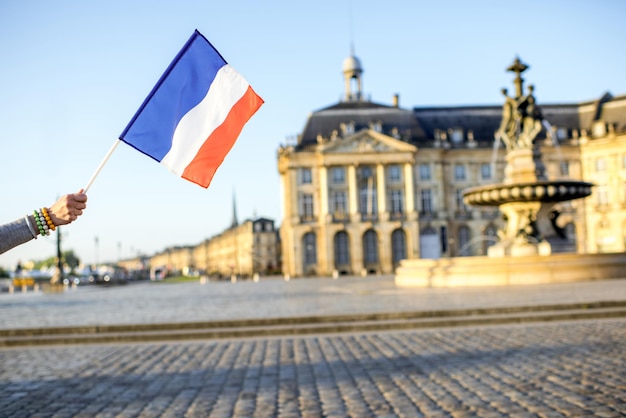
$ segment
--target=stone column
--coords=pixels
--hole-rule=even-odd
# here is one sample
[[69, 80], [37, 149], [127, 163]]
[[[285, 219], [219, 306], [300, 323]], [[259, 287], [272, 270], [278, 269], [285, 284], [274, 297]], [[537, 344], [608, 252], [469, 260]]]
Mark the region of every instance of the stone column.
[[358, 214], [358, 189], [356, 179], [356, 168], [354, 165], [350, 165], [347, 167], [348, 171], [348, 182], [349, 212], [350, 216]]
[[327, 167], [321, 166], [319, 169], [319, 220], [322, 224], [326, 223], [326, 217], [328, 214], [328, 207], [329, 209], [328, 200], [328, 172]]
[[379, 163], [376, 167], [376, 175], [378, 214], [378, 218], [381, 220], [387, 220], [389, 217], [386, 206], [386, 187], [385, 166]]
[[414, 196], [413, 168], [411, 163], [404, 163], [404, 173], [405, 195], [405, 203], [406, 211], [407, 215], [415, 211]]

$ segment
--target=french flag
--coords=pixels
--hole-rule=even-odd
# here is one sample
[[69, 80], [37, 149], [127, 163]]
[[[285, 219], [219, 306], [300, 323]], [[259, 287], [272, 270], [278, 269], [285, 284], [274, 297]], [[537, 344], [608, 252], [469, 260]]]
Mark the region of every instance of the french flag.
[[196, 30], [172, 62], [122, 133], [119, 139], [162, 164], [175, 174], [205, 188], [209, 186], [216, 171], [234, 144], [244, 126], [264, 102], [254, 91], [244, 78], [234, 70], [204, 36]]

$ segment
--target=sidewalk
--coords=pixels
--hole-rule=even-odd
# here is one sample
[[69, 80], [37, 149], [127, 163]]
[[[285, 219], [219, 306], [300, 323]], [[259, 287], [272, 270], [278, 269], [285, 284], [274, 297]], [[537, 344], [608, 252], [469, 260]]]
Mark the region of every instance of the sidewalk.
[[301, 279], [286, 281], [279, 279], [267, 279], [259, 281], [193, 283], [140, 282], [122, 286], [105, 287], [92, 285], [70, 289], [60, 293], [30, 292], [26, 293], [0, 294], [0, 329], [55, 327], [95, 325], [140, 324], [292, 317], [426, 311], [547, 305], [609, 301], [626, 301], [626, 280], [617, 280], [519, 286], [444, 288], [396, 288], [392, 276], [372, 277], [352, 277], [335, 280], [327, 278]]

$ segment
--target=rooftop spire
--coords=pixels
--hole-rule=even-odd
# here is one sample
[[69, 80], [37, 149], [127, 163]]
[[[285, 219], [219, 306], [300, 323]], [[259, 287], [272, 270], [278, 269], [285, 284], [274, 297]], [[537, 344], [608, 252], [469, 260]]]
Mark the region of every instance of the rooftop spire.
[[235, 193], [233, 190], [233, 210], [231, 224], [231, 228], [233, 228], [238, 226], [238, 222], [236, 210], [236, 204]]

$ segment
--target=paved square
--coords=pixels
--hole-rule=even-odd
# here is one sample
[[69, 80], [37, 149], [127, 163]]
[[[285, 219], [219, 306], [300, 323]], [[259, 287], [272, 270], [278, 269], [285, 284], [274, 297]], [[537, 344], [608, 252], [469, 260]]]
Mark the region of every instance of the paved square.
[[626, 417], [626, 320], [619, 319], [508, 326], [476, 327], [365, 334], [346, 334], [289, 338], [198, 341], [180, 343], [94, 345], [8, 349], [0, 350], [0, 415], [4, 417], [570, 417]]

